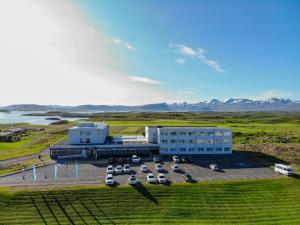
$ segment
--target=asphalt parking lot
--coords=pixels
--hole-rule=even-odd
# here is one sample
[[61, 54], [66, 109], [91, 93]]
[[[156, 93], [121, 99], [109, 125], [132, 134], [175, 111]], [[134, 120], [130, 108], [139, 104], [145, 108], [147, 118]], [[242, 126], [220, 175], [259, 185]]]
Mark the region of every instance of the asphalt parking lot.
[[[269, 167], [261, 165], [249, 160], [245, 155], [239, 154], [233, 154], [231, 155], [218, 155], [209, 155], [193, 157], [191, 162], [178, 164], [182, 172], [178, 173], [171, 170], [170, 166], [173, 162], [169, 159], [162, 159], [161, 163], [164, 168], [164, 172], [169, 184], [183, 182], [185, 182], [182, 173], [188, 173], [198, 182], [218, 180], [232, 180], [255, 179], [273, 178], [281, 176], [277, 174]], [[55, 170], [54, 165], [50, 165], [45, 168], [43, 167], [36, 169], [36, 180], [33, 180], [33, 171], [29, 170], [25, 172], [25, 179], [23, 179], [23, 173], [18, 173], [8, 176], [0, 178], [0, 185], [6, 185], [59, 184], [78, 184], [83, 183], [104, 184], [105, 181], [107, 162], [89, 161], [81, 161], [78, 165], [78, 177], [75, 176], [75, 166], [74, 162], [69, 162], [67, 168], [64, 163], [57, 165], [57, 176], [55, 180], [54, 173]], [[143, 164], [147, 165], [149, 172], [152, 172], [156, 177], [155, 163], [149, 158], [147, 159], [142, 159], [142, 162], [137, 164], [131, 164], [132, 174], [136, 175], [139, 182], [146, 183], [146, 177], [147, 173], [140, 172], [140, 165]], [[117, 184], [122, 185], [127, 184], [127, 180], [130, 176], [126, 174], [120, 175], [113, 175]], [[213, 163], [217, 164], [220, 170], [216, 171], [212, 171], [208, 165]], [[47, 178], [45, 180], [45, 173]]]

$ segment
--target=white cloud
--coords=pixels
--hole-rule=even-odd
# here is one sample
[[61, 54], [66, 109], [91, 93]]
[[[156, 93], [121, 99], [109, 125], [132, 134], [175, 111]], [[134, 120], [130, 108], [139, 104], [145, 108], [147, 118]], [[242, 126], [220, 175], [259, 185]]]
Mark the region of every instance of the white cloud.
[[286, 98], [294, 96], [292, 95], [294, 94], [290, 92], [286, 92], [278, 90], [267, 90], [262, 92], [261, 92], [255, 95], [256, 96], [252, 96], [248, 97], [251, 99], [258, 100], [266, 100], [272, 98]]
[[150, 84], [161, 84], [162, 82], [160, 81], [147, 78], [143, 77], [135, 76], [130, 76], [130, 80], [136, 82]]
[[[221, 73], [225, 73], [225, 70], [222, 69], [218, 62], [207, 58], [206, 53], [205, 55], [206, 51], [202, 48], [194, 49], [190, 47], [186, 46], [182, 44], [175, 44], [171, 43], [170, 42], [169, 47], [174, 48], [176, 53], [186, 58], [195, 59], [199, 59], [205, 64], [211, 68], [215, 71]], [[174, 61], [179, 64], [181, 64], [177, 62], [177, 60]]]
[[136, 51], [136, 48], [134, 47], [130, 44], [122, 40], [118, 39], [113, 39], [113, 42], [117, 45], [127, 48], [127, 49], [132, 51]]
[[125, 104], [132, 105], [159, 102], [173, 99], [172, 95], [156, 86], [131, 82], [124, 61], [113, 48], [110, 36], [91, 26], [84, 15], [74, 2], [70, 1], [36, 0], [1, 0], [0, 5], [0, 25], [1, 29], [0, 42], [0, 72], [1, 92], [0, 105], [25, 103], [74, 105], [83, 104]]
[[179, 64], [180, 65], [184, 65], [186, 61], [184, 58], [177, 58], [176, 60], [175, 58], [175, 63]]

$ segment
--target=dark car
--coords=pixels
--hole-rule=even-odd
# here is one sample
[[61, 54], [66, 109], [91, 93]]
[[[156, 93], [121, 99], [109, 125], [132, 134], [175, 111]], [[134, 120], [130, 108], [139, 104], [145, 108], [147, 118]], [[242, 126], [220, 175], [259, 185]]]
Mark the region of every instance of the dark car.
[[110, 164], [114, 164], [115, 160], [114, 158], [109, 158], [108, 163]]
[[160, 162], [160, 158], [158, 157], [153, 157], [154, 164], [155, 163], [159, 163]]
[[193, 182], [194, 181], [191, 175], [187, 174], [183, 174], [183, 176], [186, 182]]
[[180, 159], [182, 163], [193, 163], [193, 161], [189, 158], [182, 158]]

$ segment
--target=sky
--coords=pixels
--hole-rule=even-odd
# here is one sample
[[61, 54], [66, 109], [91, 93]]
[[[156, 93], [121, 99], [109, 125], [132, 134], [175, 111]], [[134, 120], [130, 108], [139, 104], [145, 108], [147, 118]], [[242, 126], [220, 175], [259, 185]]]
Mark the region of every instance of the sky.
[[267, 99], [272, 97], [300, 99], [300, 1], [292, 0], [254, 0], [250, 1], [236, 0], [189, 0], [185, 1], [175, 0], [153, 1], [139, 0], [16, 0], [1, 0], [0, 5], [0, 72], [1, 90], [0, 105], [21, 104], [25, 103], [70, 105], [89, 104], [119, 104], [134, 105], [163, 102], [197, 102], [205, 100], [235, 98]]

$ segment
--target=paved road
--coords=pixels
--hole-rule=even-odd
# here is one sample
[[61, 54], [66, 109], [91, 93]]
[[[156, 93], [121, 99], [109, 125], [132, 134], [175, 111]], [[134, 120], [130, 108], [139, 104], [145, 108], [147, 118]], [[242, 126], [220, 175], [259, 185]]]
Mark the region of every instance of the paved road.
[[46, 156], [47, 156], [51, 153], [50, 152], [49, 148], [46, 149], [39, 153], [25, 156], [21, 157], [19, 157], [11, 159], [4, 160], [0, 160], [0, 165], [3, 165], [3, 167], [8, 166], [14, 163], [22, 162], [26, 160], [35, 159], [33, 158], [38, 158], [39, 155]]
[[[251, 162], [247, 158], [242, 156], [233, 155], [231, 156], [200, 156], [194, 159], [192, 163], [179, 164], [179, 166], [183, 172], [188, 173], [198, 182], [217, 180], [231, 180], [254, 179], [272, 178], [279, 177], [271, 168]], [[75, 178], [75, 166], [73, 163], [69, 163], [66, 171], [65, 164], [58, 164], [57, 175], [57, 180], [54, 179], [54, 165], [51, 165], [46, 168], [47, 179], [44, 179], [45, 173], [45, 168], [37, 168], [37, 181], [32, 181], [33, 174], [31, 170], [25, 172], [25, 180], [22, 179], [22, 173], [15, 174], [7, 177], [0, 178], [0, 185], [8, 185], [57, 184], [74, 184], [87, 183], [104, 184], [104, 180], [106, 175], [106, 168], [107, 164], [99, 163], [91, 161], [93, 162], [84, 162], [79, 164], [79, 177]], [[173, 172], [170, 168], [171, 161], [165, 161], [162, 163], [165, 170], [165, 176], [170, 183], [184, 182], [182, 174]], [[139, 165], [131, 165], [132, 174], [135, 174], [139, 181], [146, 184], [146, 173], [141, 173]], [[117, 183], [124, 185], [127, 184], [128, 175], [117, 175], [119, 176], [114, 176]], [[155, 164], [151, 161], [141, 162], [147, 165], [149, 172], [153, 172], [156, 176]], [[209, 169], [209, 164], [215, 163], [220, 167], [220, 171], [213, 171]]]

